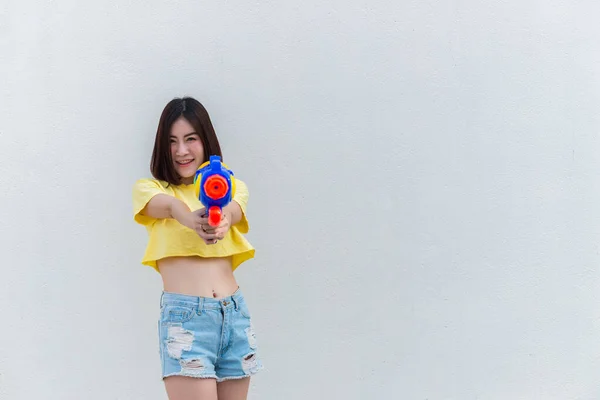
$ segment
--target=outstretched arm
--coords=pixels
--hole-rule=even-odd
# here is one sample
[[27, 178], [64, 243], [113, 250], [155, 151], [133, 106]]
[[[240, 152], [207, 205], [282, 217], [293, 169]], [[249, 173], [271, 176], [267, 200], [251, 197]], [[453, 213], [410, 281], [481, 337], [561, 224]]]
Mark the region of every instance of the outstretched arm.
[[171, 218], [177, 220], [180, 224], [193, 230], [208, 244], [213, 244], [217, 242], [217, 234], [207, 229], [208, 223], [206, 218], [202, 216], [205, 212], [205, 208], [195, 211], [191, 211], [187, 205], [182, 201], [172, 196], [165, 194], [157, 194], [151, 199], [140, 213], [147, 216], [158, 219], [162, 219]]

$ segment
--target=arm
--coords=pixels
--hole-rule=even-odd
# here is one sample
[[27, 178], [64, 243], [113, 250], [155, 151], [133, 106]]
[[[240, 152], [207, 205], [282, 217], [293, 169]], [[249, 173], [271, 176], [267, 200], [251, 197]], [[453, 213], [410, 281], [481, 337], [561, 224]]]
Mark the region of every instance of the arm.
[[207, 222], [206, 218], [201, 217], [205, 209], [195, 211], [191, 211], [187, 205], [182, 201], [172, 196], [165, 194], [157, 194], [151, 199], [140, 213], [154, 218], [161, 219], [171, 218], [177, 220], [180, 224], [193, 230], [208, 244], [216, 243], [216, 237], [215, 233], [206, 230]]
[[178, 199], [172, 196], [164, 194], [157, 194], [151, 199], [140, 213], [157, 219], [161, 219], [172, 218], [177, 220], [181, 224], [191, 229], [194, 229], [190, 226], [189, 215], [191, 211], [185, 203]]
[[[148, 216], [159, 219], [162, 218], [171, 218], [175, 219], [181, 224], [191, 229], [194, 229], [192, 223], [190, 223], [190, 214], [194, 214], [184, 202], [174, 197], [164, 194], [158, 194], [151, 199], [141, 213]], [[240, 205], [235, 201], [231, 201], [227, 206], [223, 208], [223, 213], [228, 219], [231, 225], [234, 225], [242, 219], [242, 213]]]
[[223, 208], [223, 212], [225, 216], [229, 219], [231, 226], [235, 225], [237, 223], [241, 220], [242, 216], [242, 211], [240, 205], [234, 200], [227, 205], [227, 206]]

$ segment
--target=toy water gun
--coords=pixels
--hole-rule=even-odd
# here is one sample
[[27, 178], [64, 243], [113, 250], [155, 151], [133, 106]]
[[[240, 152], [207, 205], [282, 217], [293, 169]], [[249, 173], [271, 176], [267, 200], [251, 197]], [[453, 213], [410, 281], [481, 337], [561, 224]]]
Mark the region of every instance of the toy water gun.
[[227, 165], [222, 162], [220, 156], [212, 155], [209, 160], [201, 165], [195, 173], [194, 180], [195, 195], [206, 208], [208, 212], [208, 221], [210, 226], [218, 226], [222, 218], [222, 208], [228, 205], [235, 194], [235, 180], [234, 175]]

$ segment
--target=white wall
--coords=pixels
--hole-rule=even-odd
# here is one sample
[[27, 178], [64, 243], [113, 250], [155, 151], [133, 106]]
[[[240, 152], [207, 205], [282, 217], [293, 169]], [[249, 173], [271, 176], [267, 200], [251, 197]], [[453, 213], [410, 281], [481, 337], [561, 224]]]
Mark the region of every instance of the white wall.
[[156, 328], [160, 276], [140, 264], [146, 233], [131, 220], [131, 186], [138, 177], [149, 176], [148, 165], [159, 113], [170, 98], [192, 94], [207, 105], [223, 144], [226, 161], [250, 187], [251, 240], [257, 248], [257, 258], [240, 267], [237, 276], [251, 304], [266, 370], [253, 381], [250, 399], [334, 399], [600, 399], [597, 371], [600, 366], [599, 255], [600, 46], [597, 2], [521, 1], [486, 2], [392, 1], [277, 2], [157, 1], [105, 2], [4, 0], [0, 6], [0, 198], [3, 265], [0, 277], [0, 399], [44, 399], [165, 399], [158, 363]]

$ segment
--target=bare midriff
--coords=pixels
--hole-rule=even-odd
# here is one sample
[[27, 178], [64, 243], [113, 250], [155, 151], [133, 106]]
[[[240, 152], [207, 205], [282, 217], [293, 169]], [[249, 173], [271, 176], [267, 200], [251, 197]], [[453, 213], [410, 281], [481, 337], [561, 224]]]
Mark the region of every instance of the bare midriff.
[[157, 262], [158, 267], [162, 277], [164, 291], [169, 292], [197, 296], [220, 298], [228, 296], [232, 294], [238, 289], [238, 285], [234, 276], [232, 269], [232, 261], [230, 257], [222, 258], [205, 258], [193, 256], [187, 256], [185, 257], [171, 257], [162, 259]]

